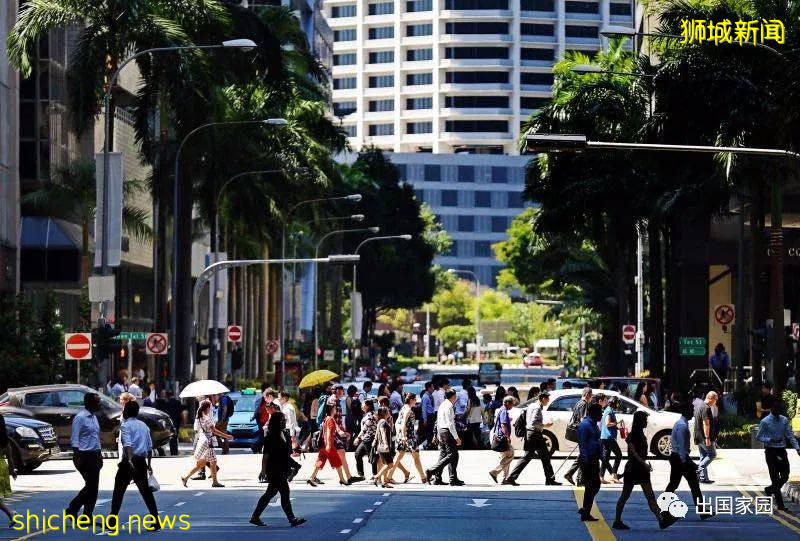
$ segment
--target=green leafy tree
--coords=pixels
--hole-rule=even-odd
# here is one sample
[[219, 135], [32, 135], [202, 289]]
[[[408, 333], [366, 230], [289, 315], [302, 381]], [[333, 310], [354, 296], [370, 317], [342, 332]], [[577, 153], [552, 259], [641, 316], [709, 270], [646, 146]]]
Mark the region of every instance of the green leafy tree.
[[509, 321], [512, 309], [512, 302], [510, 297], [506, 294], [493, 289], [486, 288], [482, 291], [479, 300], [479, 306], [481, 321]]
[[50, 377], [54, 381], [59, 377], [65, 377], [64, 354], [64, 334], [58, 310], [58, 299], [53, 291], [48, 291], [44, 298], [43, 304], [39, 312], [38, 325], [35, 330], [32, 339], [35, 352], [38, 359], [45, 368]]
[[522, 347], [533, 348], [537, 340], [555, 337], [556, 327], [552, 320], [548, 321], [546, 317], [549, 311], [549, 307], [544, 305], [531, 302], [512, 303], [509, 318], [512, 327], [506, 334], [506, 339], [510, 344]]

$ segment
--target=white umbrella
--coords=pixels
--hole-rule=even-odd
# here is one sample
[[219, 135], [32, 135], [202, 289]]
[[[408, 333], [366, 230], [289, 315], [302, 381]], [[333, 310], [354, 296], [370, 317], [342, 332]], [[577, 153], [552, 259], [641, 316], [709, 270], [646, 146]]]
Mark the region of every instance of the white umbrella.
[[201, 380], [190, 383], [180, 392], [180, 398], [186, 398], [204, 396], [216, 394], [223, 394], [231, 391], [228, 388], [219, 382], [214, 380]]

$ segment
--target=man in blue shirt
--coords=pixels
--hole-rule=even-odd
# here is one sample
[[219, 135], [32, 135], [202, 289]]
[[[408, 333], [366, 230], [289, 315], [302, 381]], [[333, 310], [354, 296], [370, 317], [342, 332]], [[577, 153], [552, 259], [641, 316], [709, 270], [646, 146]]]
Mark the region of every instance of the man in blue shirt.
[[781, 414], [782, 402], [776, 398], [772, 398], [769, 402], [771, 413], [760, 422], [756, 438], [764, 444], [766, 461], [772, 485], [764, 489], [765, 494], [773, 496], [779, 510], [786, 510], [781, 492], [782, 487], [789, 479], [790, 468], [786, 448], [788, 443], [800, 454], [800, 448], [787, 418]]
[[[675, 492], [680, 483], [681, 477], [685, 478], [689, 486], [695, 502], [702, 501], [702, 495], [699, 484], [696, 464], [690, 459], [690, 433], [688, 421], [694, 414], [691, 403], [678, 404], [678, 411], [681, 415], [674, 425], [671, 434], [671, 453], [669, 458], [670, 468], [670, 479], [664, 492]], [[701, 519], [708, 518], [712, 515], [700, 514]]]
[[711, 367], [717, 375], [718, 380], [713, 381], [712, 384], [715, 388], [722, 389], [720, 382], [721, 380], [723, 387], [730, 365], [730, 358], [722, 343], [717, 343], [714, 354], [710, 356], [709, 363]]
[[426, 447], [429, 446], [432, 439], [434, 426], [436, 417], [436, 411], [434, 407], [433, 399], [432, 395], [433, 387], [432, 383], [429, 381], [424, 384], [424, 392], [421, 399], [421, 422], [420, 432], [423, 436], [426, 443]]
[[602, 407], [596, 403], [588, 404], [587, 412], [577, 429], [578, 436], [579, 454], [578, 462], [585, 489], [582, 507], [579, 511], [581, 521], [598, 521], [591, 514], [594, 499], [600, 488], [600, 466], [601, 448], [599, 423], [602, 417]]
[[123, 411], [123, 422], [120, 435], [123, 451], [116, 475], [112, 499], [111, 515], [116, 517], [120, 510], [125, 492], [131, 481], [134, 481], [150, 513], [155, 519], [153, 530], [161, 529], [158, 520], [158, 512], [154, 497], [148, 483], [148, 471], [153, 472], [149, 462], [152, 458], [152, 442], [149, 429], [146, 424], [137, 418], [139, 407], [137, 401], [131, 401], [126, 404]]
[[100, 429], [97, 417], [95, 415], [101, 408], [100, 396], [95, 393], [88, 393], [84, 395], [84, 408], [73, 419], [72, 425], [71, 444], [73, 452], [73, 462], [77, 470], [84, 479], [85, 485], [71, 502], [65, 510], [65, 516], [76, 517], [79, 510], [83, 507], [83, 513], [91, 518], [97, 500], [99, 480], [99, 473], [102, 468], [102, 460], [100, 438]]

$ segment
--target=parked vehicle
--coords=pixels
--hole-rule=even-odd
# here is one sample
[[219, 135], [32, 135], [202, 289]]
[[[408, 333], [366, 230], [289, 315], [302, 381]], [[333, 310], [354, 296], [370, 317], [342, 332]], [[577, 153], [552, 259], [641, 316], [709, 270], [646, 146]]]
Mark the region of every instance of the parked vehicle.
[[255, 403], [259, 395], [256, 389], [245, 389], [240, 392], [233, 392], [228, 395], [234, 403], [234, 414], [229, 418], [227, 430], [235, 438], [229, 442], [231, 447], [241, 447], [254, 449], [255, 445], [259, 439], [259, 429], [256, 421], [252, 419], [255, 407]]
[[499, 362], [490, 362], [480, 362], [478, 369], [478, 385], [483, 386], [492, 384], [497, 385], [501, 385], [502, 364]]
[[[641, 404], [614, 391], [602, 390], [602, 394], [619, 397], [619, 406], [616, 411], [617, 421], [623, 421], [628, 428], [632, 427], [633, 415], [637, 410], [644, 410], [649, 414], [648, 425], [644, 432], [648, 440], [650, 452], [654, 455], [663, 458], [668, 458], [671, 451], [671, 429], [680, 416], [676, 413], [654, 410], [646, 407]], [[545, 409], [544, 417], [553, 422], [553, 426], [543, 432], [549, 449], [553, 453], [559, 450], [566, 452], [572, 451], [576, 444], [565, 438], [565, 432], [572, 415], [572, 408], [581, 398], [582, 389], [550, 391], [550, 402]], [[531, 402], [527, 401], [514, 408], [511, 413], [513, 423]], [[523, 441], [515, 435], [511, 437], [515, 448], [522, 449]], [[624, 453], [626, 449], [626, 443], [620, 437], [619, 444]]]
[[401, 370], [399, 376], [403, 383], [412, 383], [420, 379], [419, 372], [416, 368], [407, 367]]
[[1, 407], [0, 414], [4, 417], [7, 435], [11, 443], [12, 458], [20, 473], [29, 473], [39, 467], [43, 462], [59, 455], [60, 450], [54, 428], [48, 423], [37, 420], [29, 416], [25, 410], [11, 407]]
[[543, 360], [541, 355], [537, 352], [533, 352], [526, 355], [523, 359], [523, 365], [526, 367], [543, 367]]
[[[59, 445], [65, 449], [71, 449], [71, 429], [73, 418], [84, 406], [84, 397], [86, 393], [97, 392], [87, 386], [75, 384], [54, 384], [10, 389], [0, 397], [0, 406], [11, 406], [28, 411], [33, 418], [50, 424], [54, 428]], [[101, 393], [101, 411], [97, 414], [101, 431], [101, 444], [103, 448], [117, 450], [117, 440], [122, 409], [121, 405]], [[139, 417], [150, 429], [153, 447], [157, 448], [167, 444], [176, 430], [168, 414], [152, 407], [140, 407]]]
[[581, 389], [590, 383], [590, 380], [583, 378], [578, 378], [575, 377], [571, 378], [556, 378], [556, 389], [559, 390], [564, 389], [564, 384], [568, 382], [571, 389]]
[[[615, 388], [621, 393], [633, 398], [636, 390], [639, 383], [644, 382], [650, 384], [656, 392], [656, 396], [661, 397], [660, 379], [656, 378], [620, 377], [615, 377], [598, 377], [594, 378], [590, 381], [590, 385], [594, 388], [599, 388], [601, 383], [604, 384], [604, 389], [610, 389]], [[663, 404], [659, 404], [659, 407], [663, 407]]]

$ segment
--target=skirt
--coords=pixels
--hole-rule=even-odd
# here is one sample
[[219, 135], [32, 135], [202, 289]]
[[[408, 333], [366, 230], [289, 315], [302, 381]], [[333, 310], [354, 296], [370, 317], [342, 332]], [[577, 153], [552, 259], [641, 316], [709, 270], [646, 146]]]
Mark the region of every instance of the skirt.
[[324, 448], [319, 450], [316, 465], [316, 467], [321, 469], [325, 464], [326, 461], [330, 463], [331, 467], [335, 469], [342, 466], [342, 462], [340, 458], [336, 449]]
[[381, 452], [377, 454], [383, 462], [383, 463], [387, 465], [391, 465], [394, 461], [394, 452]]
[[10, 473], [8, 465], [4, 458], [0, 454], [0, 498], [5, 498], [11, 496], [12, 492], [10, 482]]
[[210, 462], [216, 462], [216, 456], [210, 438], [204, 435], [200, 435], [197, 439], [193, 455], [196, 460], [202, 460]]
[[415, 437], [411, 436], [404, 440], [397, 441], [397, 450], [402, 452], [413, 453], [418, 452], [418, 445]]
[[629, 459], [626, 463], [624, 470], [623, 482], [627, 484], [637, 485], [643, 482], [650, 482], [650, 473], [647, 468], [645, 468], [634, 460]]

